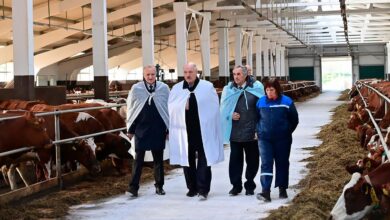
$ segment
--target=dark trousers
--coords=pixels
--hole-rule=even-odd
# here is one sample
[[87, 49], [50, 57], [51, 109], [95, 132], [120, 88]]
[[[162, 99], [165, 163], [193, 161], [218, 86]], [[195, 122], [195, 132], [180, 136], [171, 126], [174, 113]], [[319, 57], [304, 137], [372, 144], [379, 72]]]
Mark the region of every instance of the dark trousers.
[[276, 176], [275, 183], [275, 187], [284, 188], [288, 188], [289, 170], [289, 158], [291, 149], [292, 139], [288, 137], [287, 138], [271, 139], [259, 139], [259, 147], [261, 159], [261, 169], [260, 180], [262, 187], [262, 192], [270, 191], [271, 186], [273, 177], [273, 164], [275, 160]]
[[246, 181], [244, 184], [245, 190], [253, 190], [257, 187], [254, 181], [259, 168], [259, 152], [257, 140], [247, 142], [237, 142], [231, 141], [230, 144], [231, 149], [229, 165], [229, 173], [230, 181], [234, 188], [242, 190], [242, 177], [244, 161], [244, 151], [245, 153], [245, 160], [247, 165], [245, 175]]
[[[133, 162], [132, 175], [132, 177], [129, 184], [129, 188], [132, 189], [138, 190], [139, 188], [140, 177], [141, 177], [144, 160], [145, 155], [145, 151], [143, 150], [138, 150], [137, 149], [135, 158]], [[164, 176], [163, 155], [163, 151], [165, 150], [152, 150], [153, 161], [154, 165], [154, 170], [155, 186], [158, 187], [162, 187], [164, 184]]]
[[[187, 188], [191, 191], [198, 192], [202, 194], [208, 194], [210, 190], [211, 180], [212, 176], [211, 171], [211, 167], [207, 166], [207, 162], [203, 147], [203, 146], [196, 147], [189, 145], [188, 148], [188, 155], [189, 167], [183, 167]], [[196, 154], [198, 159], [196, 164]]]

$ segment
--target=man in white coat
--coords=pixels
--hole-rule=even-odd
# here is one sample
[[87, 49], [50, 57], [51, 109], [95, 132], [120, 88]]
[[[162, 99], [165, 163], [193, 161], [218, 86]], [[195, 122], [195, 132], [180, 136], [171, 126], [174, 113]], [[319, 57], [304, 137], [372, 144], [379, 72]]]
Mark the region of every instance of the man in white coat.
[[178, 83], [172, 88], [168, 102], [169, 119], [170, 161], [171, 164], [178, 164], [183, 166], [184, 173], [188, 190], [187, 197], [193, 197], [198, 194], [201, 200], [206, 200], [210, 190], [211, 178], [211, 165], [221, 162], [224, 158], [223, 149], [223, 144], [220, 126], [219, 107], [219, 102], [217, 94], [212, 84], [204, 80], [200, 80], [197, 76], [197, 67], [194, 63], [189, 63], [184, 66], [184, 81]]

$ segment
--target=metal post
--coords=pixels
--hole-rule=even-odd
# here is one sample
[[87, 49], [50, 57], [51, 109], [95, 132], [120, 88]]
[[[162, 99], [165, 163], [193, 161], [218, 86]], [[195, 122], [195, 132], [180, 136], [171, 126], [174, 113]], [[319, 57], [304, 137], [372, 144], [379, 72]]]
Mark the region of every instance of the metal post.
[[202, 75], [204, 79], [206, 79], [210, 80], [211, 73], [210, 72], [211, 65], [210, 62], [210, 27], [211, 13], [209, 12], [204, 12], [203, 15], [203, 21], [200, 28], [201, 32], [200, 39], [201, 54], [202, 62]]
[[270, 75], [270, 69], [269, 65], [270, 61], [269, 55], [270, 41], [269, 39], [265, 39], [263, 42], [263, 46], [264, 50], [263, 51], [264, 65], [264, 69], [263, 73], [264, 77], [269, 77]]
[[229, 81], [230, 74], [229, 63], [229, 28], [228, 30], [229, 25], [229, 21], [227, 20], [217, 20], [218, 36], [218, 42], [219, 62], [219, 79], [226, 83]]
[[153, 1], [151, 0], [144, 0], [142, 1], [141, 2], [141, 11], [142, 19], [141, 17], [142, 33], [142, 50], [143, 66], [149, 65], [153, 65], [154, 63], [154, 36], [153, 15]]
[[[56, 160], [56, 168], [58, 183], [60, 191], [62, 188], [63, 190], [63, 184], [61, 166], [61, 157], [60, 146], [59, 144], [55, 144]], [[60, 121], [59, 117], [60, 117], [57, 113], [54, 117], [55, 129], [55, 141], [61, 140], [60, 139]]]
[[183, 69], [184, 66], [187, 61], [187, 27], [186, 20], [187, 2], [174, 2], [174, 9], [176, 21], [176, 40], [177, 62], [177, 75], [179, 80], [180, 80], [184, 78]]
[[256, 72], [254, 72], [254, 74], [258, 79], [259, 77], [263, 78], [262, 63], [262, 36], [260, 35], [255, 35], [255, 44], [256, 62]]
[[242, 65], [242, 53], [241, 49], [242, 39], [242, 32], [241, 27], [236, 27], [234, 31], [235, 31], [235, 65]]
[[250, 66], [253, 70], [253, 32], [249, 32], [248, 41], [248, 46], [247, 53], [246, 64]]

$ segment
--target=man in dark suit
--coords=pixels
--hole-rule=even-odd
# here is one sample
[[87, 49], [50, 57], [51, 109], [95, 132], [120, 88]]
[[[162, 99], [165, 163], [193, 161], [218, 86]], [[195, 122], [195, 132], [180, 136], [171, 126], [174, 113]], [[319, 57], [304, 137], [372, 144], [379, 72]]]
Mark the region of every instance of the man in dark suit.
[[128, 192], [134, 197], [138, 196], [139, 183], [145, 156], [145, 151], [149, 150], [152, 152], [154, 164], [154, 176], [155, 180], [156, 194], [161, 195], [165, 195], [165, 191], [163, 190], [164, 180], [163, 153], [165, 146], [165, 141], [167, 136], [168, 120], [169, 122], [168, 116], [167, 103], [169, 95], [169, 89], [167, 85], [161, 82], [156, 82], [156, 70], [154, 66], [151, 65], [144, 67], [144, 80], [134, 85], [130, 91], [127, 104], [128, 104], [127, 121], [129, 127], [128, 131], [128, 135], [130, 139], [135, 135], [135, 148], [136, 156], [133, 164], [132, 175], [129, 185]]

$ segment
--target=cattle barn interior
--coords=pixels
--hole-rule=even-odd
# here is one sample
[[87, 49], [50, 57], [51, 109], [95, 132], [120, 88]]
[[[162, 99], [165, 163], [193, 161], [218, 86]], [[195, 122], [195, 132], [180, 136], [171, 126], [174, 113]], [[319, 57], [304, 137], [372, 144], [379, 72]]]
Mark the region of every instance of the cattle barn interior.
[[[344, 183], [333, 189], [340, 198], [332, 196], [321, 211], [338, 219], [354, 216], [358, 219], [370, 214], [373, 207], [381, 207], [382, 215], [390, 216], [390, 178], [377, 178], [379, 172], [389, 172], [388, 168], [383, 168], [390, 154], [387, 144], [390, 140], [390, 82], [390, 0], [133, 0], [0, 0], [0, 134], [0, 168], [4, 178], [0, 179], [0, 215], [5, 213], [5, 206], [26, 197], [33, 202], [36, 194], [54, 188], [61, 192], [68, 183], [77, 184], [90, 174], [99, 175], [106, 168], [102, 165], [105, 160], [116, 175], [129, 179], [134, 152], [134, 140], [126, 137], [127, 97], [133, 85], [143, 80], [143, 66], [155, 65], [157, 79], [171, 87], [184, 79], [183, 66], [188, 62], [196, 63], [199, 78], [212, 82], [220, 98], [224, 86], [233, 80], [233, 68], [238, 65], [249, 65], [256, 80], [263, 82], [271, 78], [279, 79], [285, 94], [297, 102], [300, 124], [293, 137], [293, 148], [290, 163], [292, 182], [297, 185], [309, 172], [304, 161], [311, 155], [300, 150], [306, 147], [319, 146], [316, 135], [332, 119], [329, 111], [336, 111], [348, 102], [348, 113], [342, 126], [351, 133], [355, 142], [365, 150], [357, 164], [348, 163], [348, 181], [352, 179], [343, 192]], [[293, 188], [289, 192], [290, 198], [264, 210], [258, 203], [240, 200], [243, 214], [239, 216], [229, 209], [219, 219], [247, 219], [270, 218], [284, 212], [279, 207], [286, 204], [294, 204], [293, 198], [305, 188]], [[342, 206], [348, 203], [346, 197], [356, 192], [346, 189], [355, 183], [365, 185], [366, 177], [373, 179], [369, 186], [371, 203], [364, 208]], [[209, 219], [213, 217], [203, 205], [190, 210], [180, 208], [167, 211], [167, 219]], [[36, 210], [35, 218], [94, 218], [94, 212], [68, 211], [69, 204], [63, 213], [53, 215]], [[228, 169], [229, 154], [225, 154], [225, 161], [213, 180], [225, 181], [226, 189], [219, 184], [214, 190], [226, 196], [229, 188]], [[140, 219], [162, 219], [150, 216], [141, 208], [133, 214]], [[174, 190], [185, 186], [184, 182], [170, 189], [167, 182], [167, 194], [175, 194]], [[230, 199], [221, 197], [216, 206], [230, 206], [220, 201]], [[167, 196], [169, 205], [173, 206], [179, 202]], [[336, 101], [342, 92], [348, 100]], [[171, 179], [183, 178], [182, 174], [175, 173]], [[20, 213], [9, 218], [23, 218], [24, 213]], [[29, 174], [23, 175], [20, 167], [25, 167]], [[218, 193], [206, 201], [212, 204]], [[169, 152], [165, 151], [164, 160], [169, 159]], [[152, 161], [151, 155], [146, 155], [146, 161]], [[78, 205], [91, 201], [81, 199]], [[380, 170], [373, 174], [372, 166]], [[125, 218], [125, 214], [110, 218]], [[289, 214], [287, 218], [301, 219]], [[7, 123], [15, 119], [13, 127]], [[16, 136], [11, 136], [18, 131], [24, 131]], [[120, 194], [111, 192], [107, 197]], [[268, 215], [274, 209], [276, 214]], [[259, 176], [256, 183], [260, 187]], [[230, 151], [228, 144], [225, 153]]]

